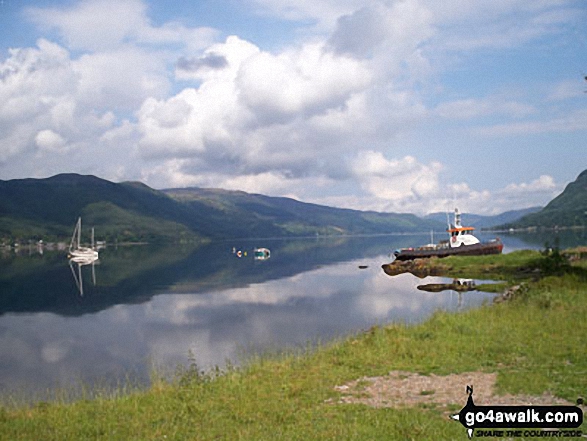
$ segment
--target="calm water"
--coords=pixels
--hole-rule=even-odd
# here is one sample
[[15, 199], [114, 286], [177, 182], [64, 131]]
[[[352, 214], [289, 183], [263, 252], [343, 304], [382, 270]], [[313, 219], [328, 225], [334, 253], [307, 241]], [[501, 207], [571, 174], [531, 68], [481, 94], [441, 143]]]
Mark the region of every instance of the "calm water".
[[[454, 292], [428, 293], [415, 289], [418, 284], [443, 282], [448, 279], [431, 277], [421, 280], [408, 274], [394, 277], [384, 275], [381, 265], [390, 261], [389, 254], [395, 248], [428, 242], [427, 236], [383, 236], [355, 238], [244, 241], [216, 243], [202, 248], [138, 246], [102, 249], [99, 263], [93, 267], [70, 265], [64, 254], [55, 252], [26, 256], [4, 255], [0, 260], [0, 391], [16, 391], [25, 396], [49, 388], [75, 386], [80, 380], [87, 384], [114, 384], [130, 375], [136, 381], [147, 383], [151, 366], [172, 367], [180, 363], [187, 364], [191, 353], [201, 368], [223, 365], [228, 359], [235, 363], [252, 351], [304, 346], [308, 343], [349, 334], [374, 325], [392, 322], [419, 322], [438, 310], [459, 310], [477, 306], [493, 298], [490, 294], [471, 292], [460, 295]], [[520, 248], [541, 248], [546, 240], [536, 236], [504, 236], [505, 252]], [[251, 251], [256, 245], [271, 248], [271, 259], [264, 261], [254, 261]], [[584, 237], [561, 238], [561, 247], [584, 241]], [[232, 252], [233, 247], [249, 253], [239, 259]], [[77, 285], [81, 269], [83, 296]]]

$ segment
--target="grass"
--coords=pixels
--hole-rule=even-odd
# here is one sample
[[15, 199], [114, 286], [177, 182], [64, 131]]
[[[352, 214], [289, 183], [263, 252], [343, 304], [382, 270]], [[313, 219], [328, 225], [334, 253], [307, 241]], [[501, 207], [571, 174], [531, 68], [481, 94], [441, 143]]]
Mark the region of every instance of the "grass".
[[490, 278], [498, 280], [505, 280], [511, 282], [537, 275], [540, 270], [540, 263], [544, 261], [544, 256], [539, 251], [531, 250], [520, 250], [505, 254], [463, 257], [459, 256], [451, 256], [441, 259], [429, 259], [426, 263], [430, 266], [438, 266], [446, 276], [476, 278], [481, 279], [486, 278]]
[[[440, 375], [473, 371], [497, 372], [499, 392], [533, 394], [548, 392], [572, 402], [587, 393], [587, 358], [584, 353], [587, 333], [587, 280], [584, 268], [529, 282], [528, 289], [512, 301], [456, 314], [440, 312], [418, 326], [397, 325], [374, 327], [367, 331], [302, 354], [257, 357], [243, 367], [205, 373], [200, 371], [195, 364], [182, 368], [171, 382], [155, 379], [149, 391], [131, 391], [115, 397], [104, 396], [72, 403], [39, 403], [31, 407], [0, 408], [0, 440], [76, 440], [85, 439], [140, 440], [231, 439], [248, 440], [281, 439], [413, 439], [417, 440], [466, 439], [463, 427], [432, 406], [398, 409], [377, 409], [357, 404], [336, 404], [340, 395], [333, 387], [362, 377], [383, 375], [394, 369]], [[469, 263], [456, 262], [472, 271], [481, 271], [483, 265], [508, 266], [515, 257], [525, 267], [537, 256], [509, 257], [505, 255], [492, 260], [465, 258]], [[455, 402], [455, 411], [465, 404]]]

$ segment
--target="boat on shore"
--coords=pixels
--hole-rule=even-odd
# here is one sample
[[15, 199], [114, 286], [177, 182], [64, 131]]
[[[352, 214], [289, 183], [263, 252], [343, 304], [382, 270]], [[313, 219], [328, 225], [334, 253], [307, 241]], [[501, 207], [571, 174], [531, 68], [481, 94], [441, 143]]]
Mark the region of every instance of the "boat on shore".
[[437, 257], [441, 258], [453, 255], [464, 255], [466, 256], [477, 255], [500, 254], [503, 249], [503, 244], [499, 238], [486, 242], [481, 242], [478, 238], [473, 235], [474, 227], [462, 226], [461, 221], [461, 215], [456, 207], [454, 217], [454, 224], [449, 224], [447, 230], [449, 234], [449, 240], [442, 241], [437, 244], [430, 244], [415, 248], [404, 248], [394, 251], [395, 260], [409, 260], [423, 258]]
[[69, 257], [84, 260], [96, 260], [99, 256], [98, 252], [95, 248], [94, 243], [94, 230], [92, 227], [91, 242], [91, 247], [85, 247], [81, 245], [81, 217], [79, 217], [75, 227], [69, 247]]

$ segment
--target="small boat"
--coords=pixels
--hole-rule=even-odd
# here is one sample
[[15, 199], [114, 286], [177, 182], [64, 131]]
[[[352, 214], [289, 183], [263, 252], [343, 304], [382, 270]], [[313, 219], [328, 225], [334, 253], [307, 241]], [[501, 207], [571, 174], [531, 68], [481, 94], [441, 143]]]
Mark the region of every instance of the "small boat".
[[270, 250], [266, 248], [255, 248], [253, 251], [253, 255], [255, 260], [266, 260], [270, 258]]
[[81, 246], [81, 217], [79, 217], [74, 230], [70, 244], [69, 249], [69, 253], [70, 257], [89, 260], [94, 259], [98, 259], [98, 252], [94, 246], [94, 230], [92, 227], [91, 242], [91, 247], [85, 247]]
[[499, 238], [486, 242], [480, 242], [478, 238], [473, 235], [474, 227], [461, 226], [461, 215], [456, 207], [455, 209], [454, 220], [454, 225], [449, 224], [447, 231], [451, 239], [442, 241], [437, 244], [429, 244], [421, 247], [413, 248], [404, 248], [394, 251], [395, 260], [410, 260], [420, 258], [438, 257], [440, 258], [452, 255], [476, 255], [499, 254], [503, 251], [503, 245]]

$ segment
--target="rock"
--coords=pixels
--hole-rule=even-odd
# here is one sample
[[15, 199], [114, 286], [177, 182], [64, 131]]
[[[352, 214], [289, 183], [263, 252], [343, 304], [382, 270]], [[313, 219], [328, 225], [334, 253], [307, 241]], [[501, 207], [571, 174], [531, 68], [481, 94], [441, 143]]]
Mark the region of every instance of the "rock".
[[429, 276], [440, 276], [445, 268], [444, 266], [432, 263], [434, 259], [413, 259], [415, 260], [399, 261], [397, 260], [391, 263], [382, 265], [384, 272], [389, 275], [393, 276], [405, 273], [410, 273], [420, 278], [423, 278]]
[[494, 298], [494, 302], [496, 303], [500, 303], [506, 301], [508, 301], [512, 299], [518, 294], [525, 291], [527, 289], [525, 284], [518, 284], [520, 285], [515, 285], [506, 289], [501, 295]]

